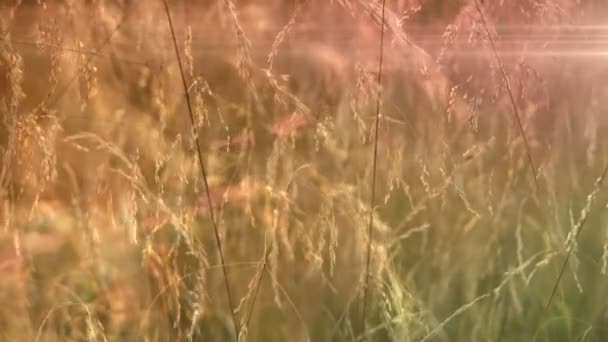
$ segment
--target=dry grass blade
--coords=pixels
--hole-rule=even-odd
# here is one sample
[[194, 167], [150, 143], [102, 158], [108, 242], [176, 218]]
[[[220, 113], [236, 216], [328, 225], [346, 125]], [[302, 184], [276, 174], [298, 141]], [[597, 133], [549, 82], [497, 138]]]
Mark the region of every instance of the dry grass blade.
[[[243, 327], [240, 332], [247, 332], [255, 307], [265, 272], [270, 272], [268, 269], [268, 261], [270, 252], [273, 247], [271, 241], [269, 245], [265, 246], [264, 255], [260, 265], [259, 266], [259, 273], [255, 283], [251, 300], [251, 303], [245, 317]], [[240, 335], [237, 339], [241, 340]]]
[[[574, 233], [571, 237], [571, 239], [576, 240], [580, 234], [589, 216], [589, 213], [594, 202], [608, 174], [608, 165], [606, 165], [600, 177], [596, 180], [594, 188], [587, 198], [587, 202], [581, 213], [580, 217], [574, 228]], [[567, 266], [573, 250], [573, 244], [568, 242], [566, 256], [554, 285], [549, 299], [542, 312], [536, 325], [532, 336], [531, 341], [535, 341], [540, 329], [546, 315], [558, 288]]]
[[267, 59], [268, 65], [268, 70], [272, 70], [274, 60], [278, 54], [279, 47], [285, 40], [290, 31], [295, 27], [297, 17], [299, 16], [302, 11], [308, 4], [311, 0], [307, 0], [296, 6], [287, 24], [283, 28], [276, 36], [271, 48], [271, 52], [269, 54]]
[[385, 12], [385, 7], [381, 5], [380, 12], [375, 2], [369, 2], [362, 0], [358, 0], [358, 2], [361, 6], [372, 18], [377, 24], [384, 27], [400, 41], [406, 45], [410, 49], [409, 53], [414, 53], [419, 58], [426, 63], [430, 62], [431, 55], [420, 46], [410, 39], [406, 33], [398, 26], [399, 18], [395, 13]]
[[235, 331], [235, 336], [239, 336], [239, 326], [233, 310], [234, 306], [228, 278], [228, 274], [225, 265], [225, 260], [220, 237], [219, 230], [215, 216], [214, 208], [210, 193], [206, 168], [203, 158], [198, 135], [194, 130], [195, 125], [194, 112], [192, 107], [191, 100], [188, 90], [188, 86], [183, 68], [175, 31], [169, 7], [167, 0], [162, 0], [165, 10], [170, 28], [175, 50], [186, 99], [191, 125], [195, 141], [198, 161], [202, 176], [209, 209], [209, 213], [212, 223], [219, 256], [222, 269], [227, 298], [228, 298], [229, 308]]
[[[75, 73], [65, 84], [64, 87], [54, 93], [52, 92], [48, 93], [45, 99], [40, 104], [37, 109], [41, 109], [43, 108], [50, 107], [56, 104], [65, 96], [72, 85], [77, 81], [79, 77], [79, 73]], [[114, 36], [125, 24], [130, 13], [129, 8], [125, 8], [124, 13], [121, 19], [113, 29], [109, 33], [106, 39], [101, 43], [96, 51], [89, 51], [88, 53], [89, 57], [87, 58], [86, 63], [89, 63], [90, 59], [95, 56], [93, 54], [98, 54], [107, 46], [111, 43]], [[55, 95], [54, 101], [51, 101], [51, 96]]]
[[485, 32], [487, 36], [495, 59], [502, 76], [508, 94], [514, 117], [516, 121], [520, 135], [521, 135], [526, 153], [529, 164], [532, 171], [535, 187], [538, 192], [539, 188], [537, 170], [532, 156], [530, 146], [524, 129], [519, 110], [517, 106], [511, 85], [503, 64], [498, 54], [496, 46], [486, 22], [479, 0], [474, 0], [476, 8], [478, 12]]
[[375, 203], [376, 181], [378, 146], [379, 122], [380, 117], [381, 99], [382, 71], [383, 62], [384, 38], [385, 29], [384, 25], [385, 13], [385, 0], [382, 0], [382, 7], [381, 28], [380, 43], [380, 53], [379, 58], [377, 83], [379, 87], [379, 92], [377, 96], [375, 116], [375, 127], [374, 144], [372, 168], [372, 183], [370, 205], [370, 213], [368, 231], [368, 236], [365, 267], [365, 274], [362, 310], [361, 315], [361, 326], [364, 332], [365, 330], [365, 325], [367, 309], [367, 298], [369, 293], [370, 271], [371, 260], [372, 258], [371, 251], [373, 235], [374, 211]]

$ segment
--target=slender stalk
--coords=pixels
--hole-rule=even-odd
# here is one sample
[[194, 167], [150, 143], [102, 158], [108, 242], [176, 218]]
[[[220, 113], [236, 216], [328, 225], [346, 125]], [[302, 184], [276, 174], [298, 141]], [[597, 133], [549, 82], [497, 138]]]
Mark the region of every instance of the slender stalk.
[[272, 240], [269, 246], [265, 246], [264, 256], [262, 262], [260, 266], [260, 271], [258, 279], [256, 281], [255, 290], [253, 295], [252, 302], [246, 315], [244, 326], [244, 329], [248, 329], [257, 301], [257, 299], [265, 273], [268, 271], [269, 272], [267, 264], [268, 264], [268, 260], [269, 256], [272, 246]]
[[494, 40], [488, 28], [479, 0], [474, 0], [478, 12], [488, 39], [495, 59], [497, 63], [507, 91], [511, 105], [513, 114], [517, 124], [519, 132], [522, 138], [528, 161], [531, 169], [536, 190], [538, 192], [539, 188], [537, 171], [531, 152], [530, 146], [524, 129], [519, 110], [516, 103], [507, 73], [497, 51]]
[[[539, 332], [541, 326], [547, 313], [558, 288], [567, 266], [573, 249], [572, 245], [567, 246], [567, 253], [559, 272], [548, 301], [544, 307], [542, 312], [536, 325], [530, 341], [535, 341]], [[590, 209], [608, 174], [608, 163], [602, 173], [595, 183], [594, 188], [588, 198], [588, 202], [586, 206]], [[584, 210], [576, 226], [576, 230], [572, 239], [577, 240], [589, 216], [589, 211]]]
[[170, 29], [177, 59], [187, 104], [189, 116], [192, 128], [196, 146], [197, 158], [202, 175], [207, 201], [208, 202], [210, 218], [212, 222], [214, 233], [222, 270], [229, 307], [237, 339], [240, 331], [236, 317], [235, 317], [232, 293], [230, 288], [227, 270], [218, 227], [216, 221], [213, 203], [211, 199], [206, 168], [202, 154], [197, 132], [194, 131], [196, 127], [191, 100], [180, 54], [175, 31], [169, 7], [167, 0], [162, 0], [164, 5], [165, 11]]
[[372, 181], [370, 205], [370, 211], [368, 231], [368, 237], [366, 254], [365, 275], [361, 321], [360, 325], [365, 333], [365, 326], [367, 310], [367, 299], [369, 291], [370, 273], [370, 268], [372, 256], [371, 249], [373, 237], [373, 228], [375, 201], [377, 164], [378, 150], [378, 142], [381, 101], [382, 72], [384, 52], [385, 14], [385, 4], [386, 0], [382, 0], [381, 30], [380, 37], [380, 50], [378, 66], [378, 74], [377, 79], [378, 91], [376, 104], [374, 146], [372, 168]]

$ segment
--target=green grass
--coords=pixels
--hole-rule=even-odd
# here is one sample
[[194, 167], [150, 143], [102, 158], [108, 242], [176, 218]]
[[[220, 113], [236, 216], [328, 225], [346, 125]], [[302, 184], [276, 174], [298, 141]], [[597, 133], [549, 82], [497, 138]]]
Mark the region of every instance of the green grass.
[[[0, 341], [235, 341], [231, 305], [243, 341], [529, 341], [538, 325], [536, 341], [605, 341], [608, 241], [605, 186], [597, 182], [608, 162], [604, 59], [587, 57], [534, 57], [526, 53], [524, 41], [532, 34], [523, 23], [534, 24], [541, 44], [574, 44], [565, 53], [583, 54], [584, 26], [606, 17], [602, 5], [520, 1], [482, 4], [488, 31], [480, 25], [475, 3], [427, 1], [419, 8], [405, 1], [387, 2], [387, 32], [382, 90], [377, 85], [380, 8], [365, 1], [339, 1], [334, 4], [227, 1], [205, 4], [169, 1], [185, 75], [180, 73], [162, 0], [122, 6], [119, 2], [23, 4], [1, 6], [0, 89]], [[379, 95], [381, 103], [369, 294], [362, 318], [373, 166], [375, 107]], [[204, 186], [181, 79], [185, 80], [209, 188]], [[515, 102], [529, 144], [526, 148], [512, 110]], [[513, 103], [504, 85], [496, 54], [512, 86]], [[572, 249], [554, 297], [550, 297], [568, 253]], [[221, 265], [214, 224], [226, 262]], [[536, 166], [538, 188], [532, 177], [530, 156]], [[562, 25], [573, 21], [579, 28], [566, 32]], [[495, 48], [488, 46], [487, 33], [494, 34]], [[207, 194], [213, 204], [215, 223], [211, 219]], [[408, 14], [401, 29], [394, 21]], [[508, 46], [510, 30], [519, 34]], [[226, 300], [226, 281], [234, 301]], [[577, 244], [566, 244], [573, 231]]]

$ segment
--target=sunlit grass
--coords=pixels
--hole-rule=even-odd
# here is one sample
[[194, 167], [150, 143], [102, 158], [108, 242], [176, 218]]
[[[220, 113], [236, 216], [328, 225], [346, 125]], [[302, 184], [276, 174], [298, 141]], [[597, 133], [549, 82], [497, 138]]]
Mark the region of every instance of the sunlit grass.
[[[168, 1], [175, 31], [171, 34], [163, 1], [138, 2], [9, 2], [0, 5], [0, 298], [0, 341], [354, 341], [527, 341], [536, 334], [536, 341], [605, 341], [608, 246], [605, 186], [598, 180], [608, 164], [607, 115], [608, 89], [606, 5], [563, 1], [482, 2], [478, 12], [473, 1], [387, 1], [383, 74], [378, 86], [381, 6], [367, 1], [224, 1], [210, 2]], [[372, 161], [376, 135], [378, 145], [376, 166]], [[371, 201], [373, 174], [376, 179], [375, 200]], [[173, 43], [181, 56], [181, 73]], [[200, 165], [205, 165], [206, 188]], [[362, 295], [369, 288], [366, 307]]]

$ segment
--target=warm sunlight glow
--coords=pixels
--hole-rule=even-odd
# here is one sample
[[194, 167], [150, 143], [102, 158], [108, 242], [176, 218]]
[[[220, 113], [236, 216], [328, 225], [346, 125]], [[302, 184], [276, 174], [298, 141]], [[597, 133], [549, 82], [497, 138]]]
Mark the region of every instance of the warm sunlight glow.
[[608, 341], [608, 74], [608, 0], [0, 0], [0, 341], [284, 342], [351, 341], [445, 342]]

